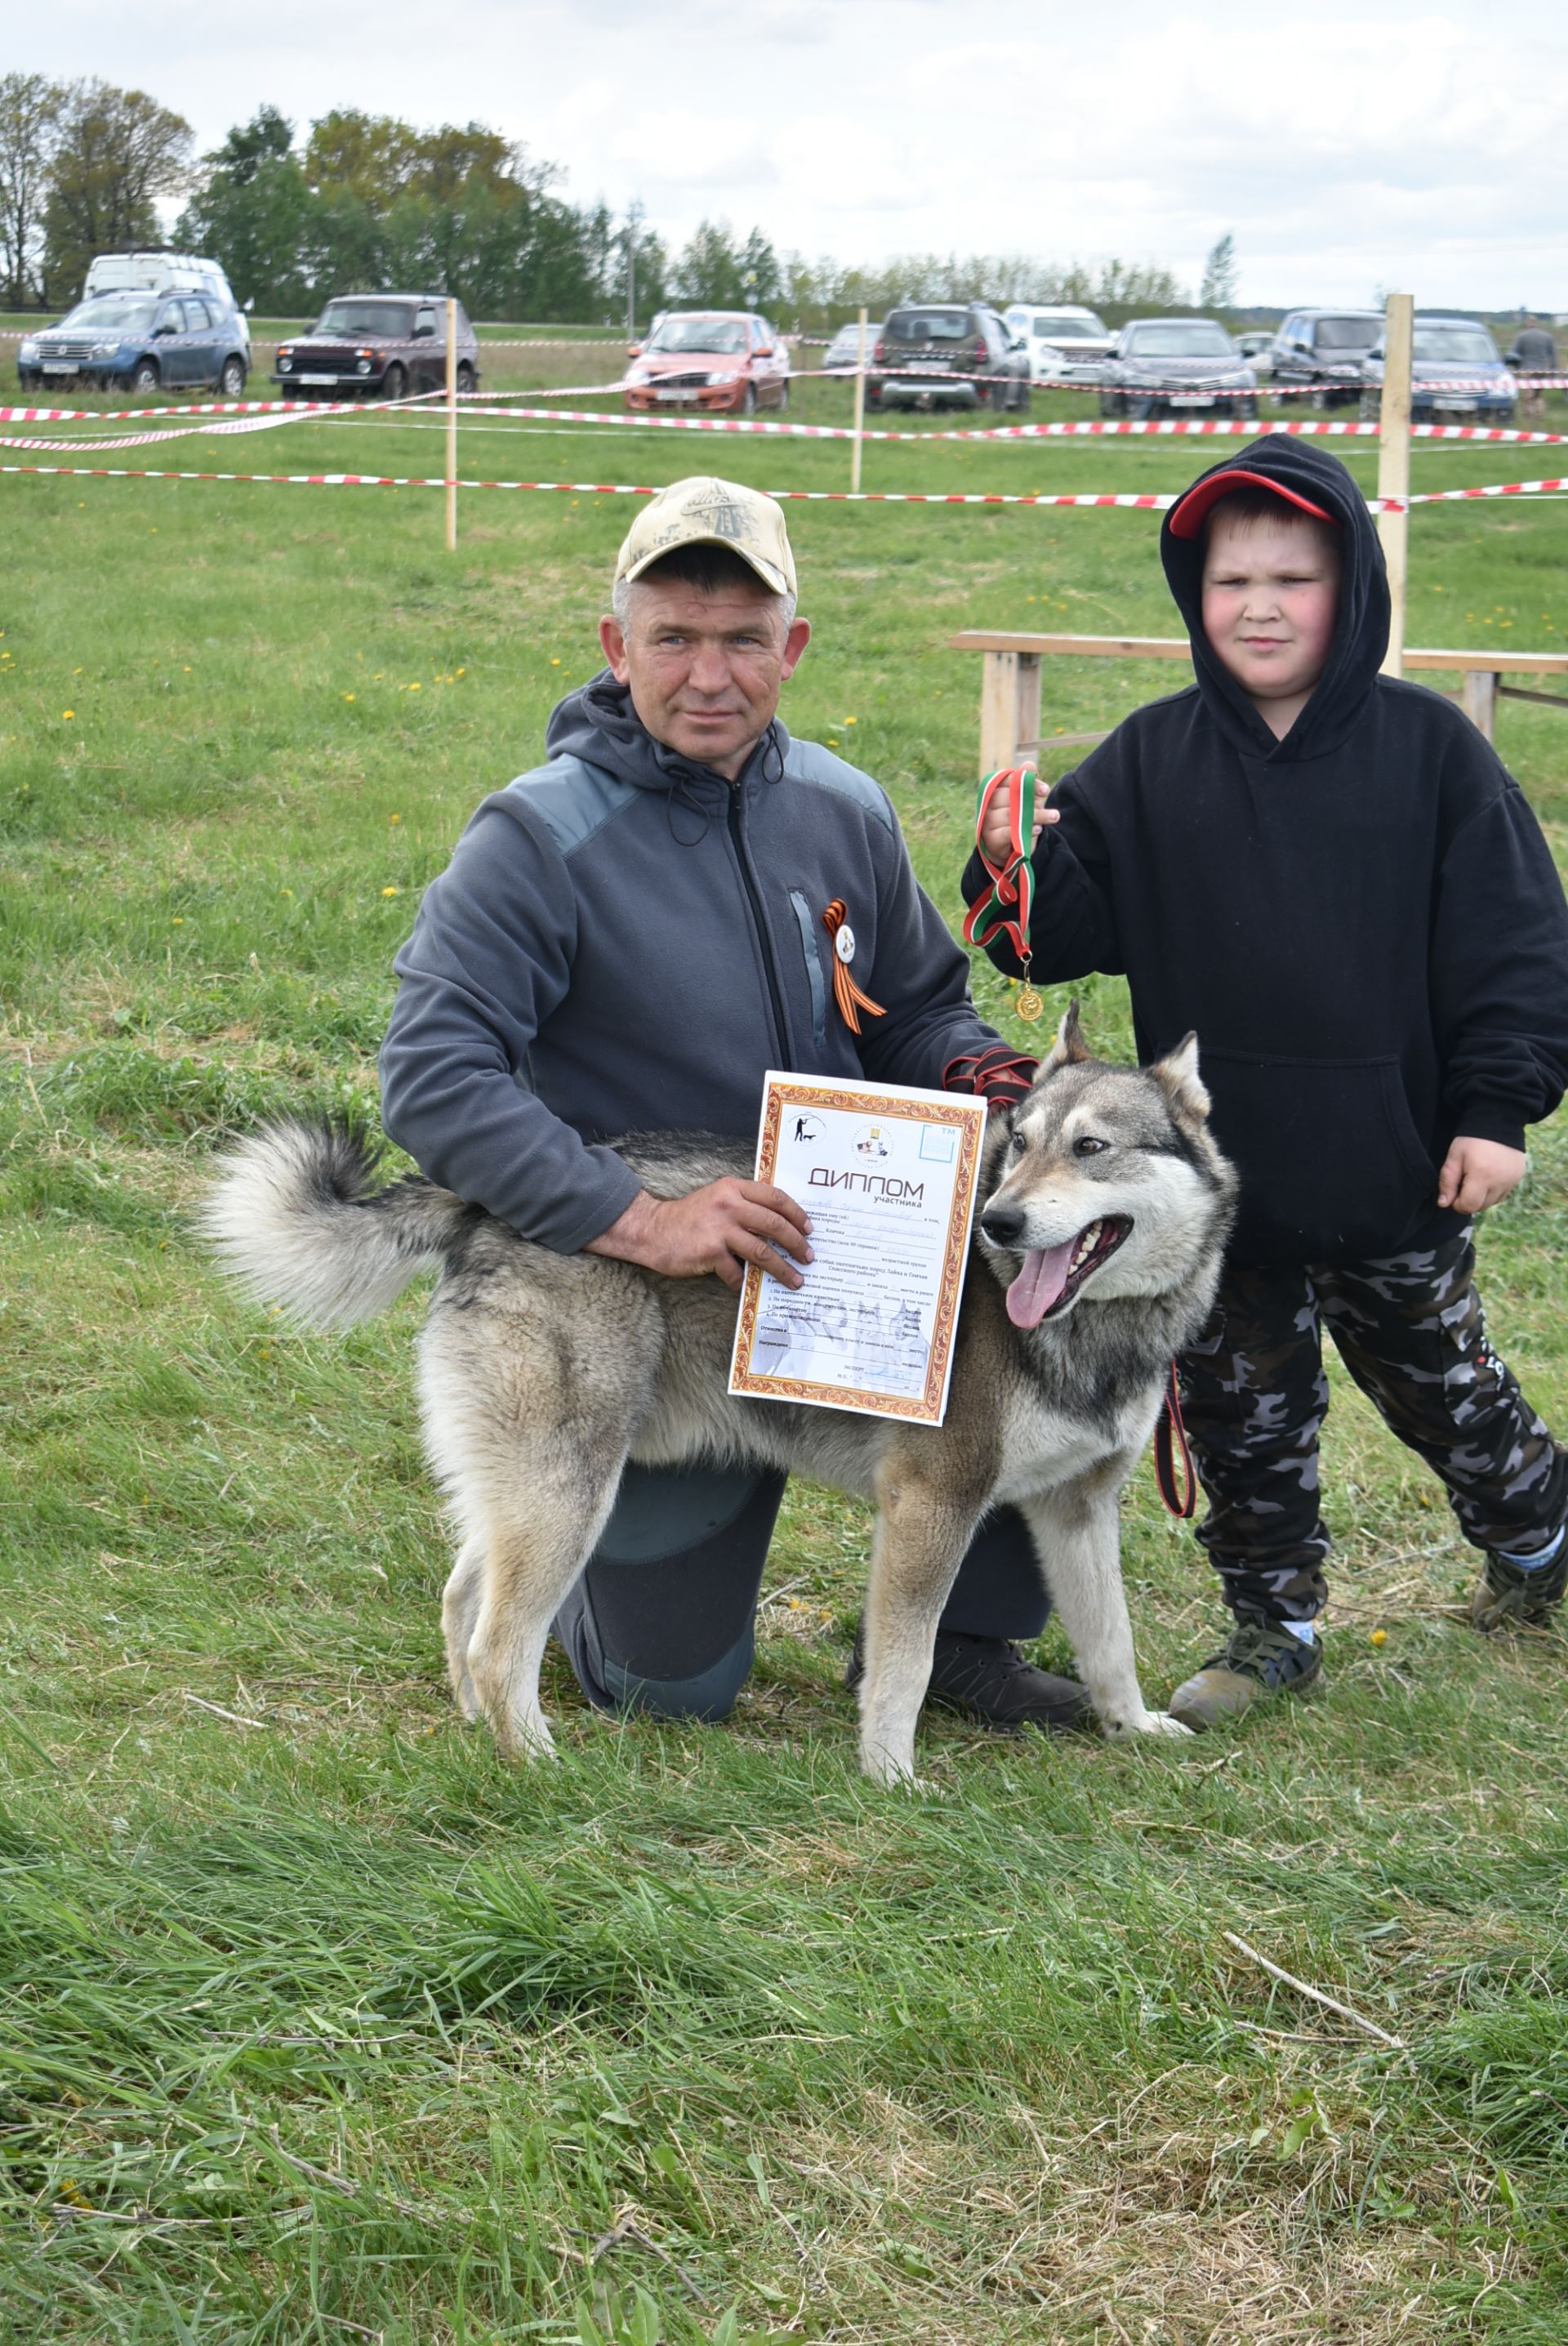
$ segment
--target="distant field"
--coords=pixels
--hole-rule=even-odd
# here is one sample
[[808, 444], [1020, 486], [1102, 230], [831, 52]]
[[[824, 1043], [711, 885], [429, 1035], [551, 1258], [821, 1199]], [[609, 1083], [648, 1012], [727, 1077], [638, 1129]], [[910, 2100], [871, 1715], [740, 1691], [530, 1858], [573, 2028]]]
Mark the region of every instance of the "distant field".
[[[393, 951], [477, 800], [537, 758], [551, 703], [597, 666], [591, 638], [629, 499], [465, 493], [456, 556], [446, 556], [439, 494], [5, 477], [0, 725], [0, 2339], [168, 2346], [783, 2341], [1031, 2346], [1562, 2346], [1568, 2234], [1564, 1646], [1557, 1637], [1483, 1645], [1454, 1619], [1473, 1568], [1431, 1484], [1338, 1377], [1325, 1487], [1339, 1548], [1323, 1698], [1181, 1749], [998, 1741], [937, 1721], [921, 1749], [945, 1800], [887, 1799], [854, 1774], [852, 1707], [840, 1682], [865, 1567], [864, 1511], [798, 1486], [770, 1568], [755, 1682], [719, 1730], [606, 1727], [550, 1669], [566, 1761], [548, 1777], [508, 1772], [449, 1709], [436, 1620], [445, 1542], [419, 1454], [411, 1379], [419, 1297], [350, 1339], [305, 1341], [232, 1301], [192, 1248], [186, 1221], [216, 1137], [280, 1108], [372, 1107]], [[948, 917], [972, 808], [979, 665], [943, 648], [966, 625], [1170, 632], [1150, 514], [799, 505], [789, 512], [815, 638], [783, 713], [883, 779]], [[1563, 647], [1568, 506], [1517, 504], [1418, 511], [1412, 521], [1412, 640]], [[465, 423], [462, 467], [496, 478], [657, 483], [710, 464], [766, 487], [846, 485], [840, 444]], [[1568, 1123], [1537, 1137], [1532, 1180], [1483, 1239], [1492, 1332], [1558, 1426], [1568, 1424]], [[868, 488], [1175, 488], [1219, 452], [1204, 444], [871, 446]], [[1207, 1565], [1158, 1511], [1146, 1469], [1127, 1503], [1126, 1566], [1145, 1683], [1157, 1700], [1210, 1649], [1220, 1620]], [[351, 422], [181, 441], [161, 462], [203, 471], [438, 473], [439, 423]], [[1568, 723], [1558, 710], [1505, 702], [1500, 740], [1568, 865]], [[1171, 684], [1167, 672], [1095, 661], [1048, 676], [1047, 728], [1086, 731]], [[1392, 2053], [1248, 1966], [1227, 1929], [1403, 2040]], [[1417, 458], [1418, 484], [1526, 477], [1536, 457], [1467, 449]], [[1094, 1042], [1128, 1049], [1124, 987], [1083, 988]], [[1008, 988], [980, 962], [977, 998], [1015, 1038]], [[843, 420], [847, 391], [803, 386], [797, 415]], [[629, 905], [626, 984], [652, 984]]]

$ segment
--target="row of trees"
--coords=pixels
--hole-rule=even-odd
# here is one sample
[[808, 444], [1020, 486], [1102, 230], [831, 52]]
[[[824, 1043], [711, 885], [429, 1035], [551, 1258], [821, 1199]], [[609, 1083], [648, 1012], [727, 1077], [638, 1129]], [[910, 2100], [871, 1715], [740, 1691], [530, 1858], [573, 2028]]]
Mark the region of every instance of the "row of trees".
[[[673, 253], [634, 209], [618, 219], [603, 203], [575, 207], [560, 192], [558, 169], [479, 122], [423, 130], [394, 117], [338, 109], [311, 123], [302, 139], [278, 109], [265, 105], [198, 161], [190, 125], [145, 94], [91, 80], [60, 83], [14, 72], [0, 77], [0, 297], [9, 308], [61, 307], [76, 297], [93, 253], [164, 242], [158, 204], [184, 197], [174, 243], [221, 261], [238, 299], [263, 315], [301, 316], [336, 291], [382, 285], [452, 291], [478, 317], [605, 323], [626, 317], [630, 280], [639, 317], [673, 304], [760, 309], [805, 332], [827, 330], [864, 306], [875, 319], [902, 299], [1082, 301], [1111, 313], [1181, 305], [1185, 291], [1167, 270], [1111, 261], [1093, 270], [1009, 255], [910, 255], [871, 270], [779, 253], [758, 228], [742, 237], [722, 221], [704, 221], [683, 249]], [[1203, 295], [1223, 305], [1234, 290], [1229, 239], [1211, 253]]]

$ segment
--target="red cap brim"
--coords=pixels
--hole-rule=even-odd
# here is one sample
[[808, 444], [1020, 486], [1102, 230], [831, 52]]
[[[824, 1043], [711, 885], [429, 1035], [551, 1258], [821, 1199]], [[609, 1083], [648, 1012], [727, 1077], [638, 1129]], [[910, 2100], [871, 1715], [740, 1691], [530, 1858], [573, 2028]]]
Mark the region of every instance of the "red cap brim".
[[1168, 514], [1171, 536], [1184, 540], [1196, 537], [1214, 505], [1242, 486], [1262, 488], [1305, 514], [1337, 529], [1341, 525], [1330, 513], [1275, 480], [1256, 472], [1237, 468], [1213, 474], [1197, 484]]

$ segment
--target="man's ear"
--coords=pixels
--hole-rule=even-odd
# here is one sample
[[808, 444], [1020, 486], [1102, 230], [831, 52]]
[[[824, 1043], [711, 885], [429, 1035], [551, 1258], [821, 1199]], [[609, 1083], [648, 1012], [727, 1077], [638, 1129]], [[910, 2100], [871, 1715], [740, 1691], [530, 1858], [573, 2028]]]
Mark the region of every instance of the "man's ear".
[[1044, 1064], [1048, 1070], [1066, 1066], [1090, 1063], [1093, 1056], [1083, 1040], [1078, 998], [1074, 996], [1061, 1020], [1052, 1049]]
[[618, 683], [625, 685], [630, 678], [625, 635], [619, 621], [610, 615], [600, 619], [598, 631], [600, 645], [606, 662]]
[[1153, 1066], [1150, 1071], [1162, 1086], [1177, 1118], [1199, 1124], [1207, 1122], [1212, 1100], [1198, 1073], [1198, 1046], [1196, 1032], [1189, 1031], [1173, 1051]]
[[809, 640], [811, 632], [810, 622], [798, 616], [791, 624], [786, 638], [781, 671], [782, 680], [788, 680], [792, 675], [804, 653]]

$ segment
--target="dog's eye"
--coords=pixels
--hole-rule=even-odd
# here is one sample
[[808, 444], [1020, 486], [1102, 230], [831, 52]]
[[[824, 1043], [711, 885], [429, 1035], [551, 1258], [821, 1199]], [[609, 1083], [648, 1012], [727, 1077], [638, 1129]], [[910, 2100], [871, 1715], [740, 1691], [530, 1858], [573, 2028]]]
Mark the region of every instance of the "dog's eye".
[[1024, 1146], [1023, 1135], [1014, 1128], [1009, 1135], [1007, 1145], [1008, 1154], [1017, 1154], [1022, 1152]]
[[1095, 1137], [1084, 1136], [1074, 1142], [1074, 1154], [1081, 1157], [1086, 1157], [1101, 1153], [1111, 1146], [1107, 1141]]

